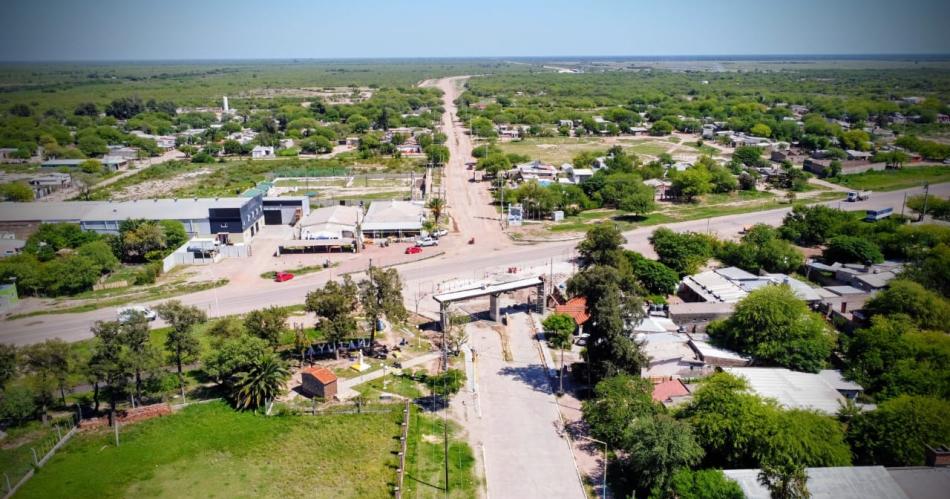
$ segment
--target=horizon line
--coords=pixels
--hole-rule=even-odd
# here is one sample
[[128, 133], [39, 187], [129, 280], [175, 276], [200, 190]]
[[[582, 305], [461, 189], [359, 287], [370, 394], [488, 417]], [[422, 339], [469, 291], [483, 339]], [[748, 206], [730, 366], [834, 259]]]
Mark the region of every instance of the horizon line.
[[820, 59], [826, 60], [843, 59], [875, 59], [880, 60], [925, 58], [929, 60], [950, 60], [950, 53], [936, 52], [907, 53], [903, 52], [888, 53], [792, 53], [728, 54], [666, 54], [654, 55], [636, 54], [578, 55], [510, 55], [460, 56], [363, 56], [341, 57], [225, 57], [197, 58], [136, 58], [78, 59], [16, 59], [0, 60], [0, 64], [78, 64], [101, 63], [153, 63], [184, 62], [188, 63], [211, 62], [326, 62], [349, 61], [404, 61], [437, 60], [447, 61], [458, 60], [492, 60], [496, 61], [515, 60], [553, 60], [557, 59], [574, 60], [615, 59], [656, 61], [665, 59], [687, 61], [744, 60], [748, 61], [776, 59], [795, 59], [799, 60]]

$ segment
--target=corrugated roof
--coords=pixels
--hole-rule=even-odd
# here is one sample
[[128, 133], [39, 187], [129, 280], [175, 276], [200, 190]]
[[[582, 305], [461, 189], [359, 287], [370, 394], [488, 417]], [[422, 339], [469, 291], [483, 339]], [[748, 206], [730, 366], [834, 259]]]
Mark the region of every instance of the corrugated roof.
[[427, 214], [423, 205], [413, 202], [392, 200], [394, 201], [378, 201], [371, 203], [363, 220], [362, 227], [363, 231], [386, 230], [420, 230]]
[[250, 202], [253, 198], [242, 198], [152, 199], [118, 202], [107, 202], [98, 204], [88, 211], [82, 216], [82, 221], [97, 221], [139, 219], [184, 220], [191, 219], [203, 219], [209, 217], [209, 208], [239, 208]]
[[723, 370], [747, 380], [752, 391], [763, 397], [775, 399], [778, 403], [788, 408], [807, 409], [813, 409], [829, 414], [836, 414], [844, 402], [844, 397], [830, 384], [821, 376], [817, 374], [798, 372], [783, 368], [727, 367]]
[[327, 224], [331, 224], [339, 226], [346, 226], [355, 228], [362, 214], [362, 209], [358, 206], [344, 206], [336, 205], [312, 210], [300, 223], [302, 227], [307, 227]]
[[[908, 499], [908, 497], [884, 467], [880, 466], [866, 466], [864, 467], [847, 467], [807, 468], [807, 487], [812, 499]], [[759, 469], [743, 469], [741, 470], [724, 470], [725, 475], [738, 483], [747, 499], [772, 499], [769, 490], [758, 481]]]
[[103, 203], [94, 201], [68, 201], [64, 202], [32, 202], [28, 203], [6, 202], [0, 202], [0, 221], [16, 222], [27, 221], [59, 222], [64, 221], [78, 222], [89, 211]]
[[652, 396], [653, 400], [659, 402], [667, 401], [675, 397], [686, 396], [690, 393], [686, 386], [678, 379], [673, 379], [656, 384], [653, 389]]

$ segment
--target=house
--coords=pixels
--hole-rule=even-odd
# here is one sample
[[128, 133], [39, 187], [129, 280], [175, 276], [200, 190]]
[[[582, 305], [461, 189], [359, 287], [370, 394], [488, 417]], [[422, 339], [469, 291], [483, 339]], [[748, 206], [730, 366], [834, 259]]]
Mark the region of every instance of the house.
[[321, 366], [314, 366], [303, 369], [301, 373], [301, 379], [302, 383], [301, 387], [302, 391], [311, 396], [318, 397], [325, 399], [330, 399], [336, 396], [338, 387], [338, 377], [330, 370]]
[[846, 151], [847, 159], [851, 161], [870, 161], [873, 155], [869, 152], [865, 151], [861, 151], [848, 149]]
[[265, 146], [259, 145], [252, 148], [251, 154], [252, 158], [257, 159], [274, 157], [274, 147], [270, 146]]
[[362, 220], [362, 236], [376, 238], [393, 236], [398, 237], [412, 237], [420, 235], [422, 231], [422, 225], [427, 216], [425, 208], [422, 204], [417, 202], [391, 200], [393, 201], [376, 201], [371, 204]]
[[421, 147], [417, 144], [413, 143], [405, 143], [395, 147], [402, 155], [407, 156], [418, 156], [424, 154]]
[[724, 367], [724, 371], [746, 380], [751, 391], [762, 397], [774, 399], [782, 406], [791, 409], [815, 410], [830, 415], [835, 415], [848, 400], [854, 400], [864, 389], [854, 383], [843, 384], [834, 382], [834, 376], [794, 371], [783, 368], [755, 367]]
[[[84, 162], [89, 160], [83, 159], [50, 159], [41, 163], [41, 167], [48, 168], [78, 168]], [[113, 172], [129, 165], [128, 159], [106, 156], [98, 160], [107, 171]]]
[[[871, 171], [881, 171], [885, 170], [887, 165], [883, 162], [879, 163], [871, 163], [867, 160], [847, 160], [840, 162], [841, 168], [840, 175], [847, 175], [856, 174]], [[803, 169], [819, 176], [827, 176], [830, 167], [833, 160], [827, 159], [805, 158], [803, 165]]]
[[679, 296], [685, 301], [694, 302], [700, 301], [711, 302], [736, 303], [754, 290], [767, 285], [783, 284], [789, 286], [798, 298], [810, 303], [816, 303], [821, 300], [821, 295], [813, 288], [807, 284], [784, 274], [769, 274], [755, 275], [736, 267], [728, 267], [701, 272], [691, 276], [686, 276], [681, 282], [678, 292]]
[[530, 162], [517, 165], [515, 169], [517, 173], [523, 181], [534, 180], [538, 180], [555, 181], [558, 170], [552, 165], [543, 163], [539, 160], [535, 160]]
[[130, 147], [118, 145], [108, 145], [109, 152], [105, 155], [108, 157], [114, 157], [129, 160], [134, 160], [138, 158], [140, 150], [135, 147]]
[[143, 139], [147, 139], [155, 141], [157, 147], [161, 149], [168, 150], [174, 149], [176, 146], [176, 137], [172, 136], [159, 136], [150, 134], [137, 130], [132, 130], [131, 134]]
[[555, 305], [555, 313], [561, 313], [569, 315], [572, 317], [577, 325], [577, 334], [583, 334], [583, 325], [591, 318], [587, 312], [587, 302], [585, 297], [575, 297], [562, 304]]
[[71, 176], [67, 173], [52, 172], [30, 178], [28, 182], [33, 190], [35, 198], [39, 199], [59, 190], [67, 188], [72, 185]]
[[706, 365], [689, 345], [690, 338], [686, 334], [669, 332], [659, 332], [657, 333], [639, 333], [634, 336], [635, 341], [641, 345], [641, 350], [649, 360], [648, 365], [641, 368], [641, 376], [655, 382], [686, 377], [691, 378], [705, 376], [713, 372], [713, 368]]
[[562, 119], [558, 121], [558, 126], [561, 127], [566, 127], [570, 129], [574, 129], [574, 124], [572, 120]]
[[689, 345], [696, 353], [699, 359], [707, 365], [725, 368], [726, 367], [741, 367], [748, 366], [752, 360], [737, 353], [714, 346], [695, 335], [690, 335]]
[[19, 160], [15, 156], [19, 148], [0, 148], [0, 161], [6, 162], [12, 160]]
[[631, 328], [632, 334], [673, 333], [677, 332], [678, 326], [670, 319], [666, 317], [647, 315]]
[[595, 175], [593, 169], [587, 168], [576, 168], [570, 164], [566, 163], [561, 166], [561, 171], [566, 174], [573, 184], [579, 184]]
[[673, 379], [660, 382], [654, 385], [652, 393], [652, 397], [654, 401], [661, 403], [669, 407], [685, 401], [690, 396], [690, 392], [687, 386], [679, 379]]
[[669, 316], [680, 328], [693, 332], [700, 332], [704, 331], [707, 325], [714, 320], [728, 318], [734, 311], [735, 307], [735, 303], [713, 302], [680, 302], [668, 304], [668, 311]]
[[716, 125], [710, 124], [704, 124], [701, 131], [701, 135], [703, 139], [714, 139], [717, 129]]
[[830, 265], [814, 260], [808, 260], [805, 265], [807, 274], [810, 279], [812, 272], [820, 273], [818, 278], [822, 278], [824, 284], [845, 285], [870, 293], [883, 289], [888, 285], [889, 281], [895, 278], [904, 268], [900, 262], [888, 261], [878, 264], [865, 265], [857, 264], [846, 264], [834, 263]]
[[664, 179], [653, 178], [655, 179], [648, 179], [643, 181], [644, 184], [648, 186], [653, 187], [656, 200], [667, 200], [673, 198], [672, 185], [671, 181]]
[[[915, 497], [909, 497], [887, 469], [881, 466], [806, 468], [808, 493], [812, 499], [918, 499]], [[760, 470], [756, 469], [723, 470], [725, 476], [738, 483], [745, 497], [749, 499], [769, 499], [773, 497], [768, 488], [759, 481]]]
[[334, 205], [313, 210], [300, 221], [300, 240], [321, 240], [326, 239], [337, 240], [348, 239], [352, 240], [358, 238], [358, 228], [363, 216], [362, 208], [358, 206], [346, 206]]

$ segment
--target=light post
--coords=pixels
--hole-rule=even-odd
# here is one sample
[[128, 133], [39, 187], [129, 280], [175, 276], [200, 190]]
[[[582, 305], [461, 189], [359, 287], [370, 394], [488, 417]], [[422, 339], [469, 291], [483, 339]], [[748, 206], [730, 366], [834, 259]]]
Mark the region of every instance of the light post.
[[602, 486], [602, 498], [606, 499], [607, 481], [608, 451], [609, 451], [607, 443], [603, 441], [590, 437], [583, 436], [579, 436], [579, 438], [604, 445], [604, 468]]

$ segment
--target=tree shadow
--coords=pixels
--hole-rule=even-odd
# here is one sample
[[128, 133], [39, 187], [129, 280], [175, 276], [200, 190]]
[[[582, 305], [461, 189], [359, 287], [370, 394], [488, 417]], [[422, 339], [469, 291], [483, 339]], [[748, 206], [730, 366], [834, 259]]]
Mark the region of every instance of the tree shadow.
[[618, 215], [612, 218], [613, 220], [618, 222], [635, 223], [647, 221], [649, 217], [642, 215]]
[[550, 394], [553, 393], [552, 385], [546, 369], [540, 365], [530, 365], [526, 366], [515, 367], [507, 366], [500, 369], [498, 373], [504, 376], [508, 376], [527, 385], [536, 391]]

